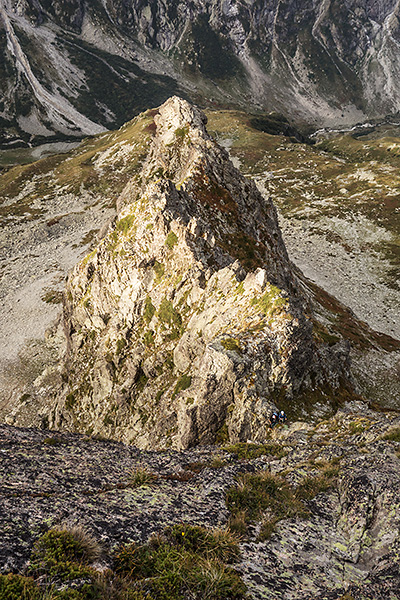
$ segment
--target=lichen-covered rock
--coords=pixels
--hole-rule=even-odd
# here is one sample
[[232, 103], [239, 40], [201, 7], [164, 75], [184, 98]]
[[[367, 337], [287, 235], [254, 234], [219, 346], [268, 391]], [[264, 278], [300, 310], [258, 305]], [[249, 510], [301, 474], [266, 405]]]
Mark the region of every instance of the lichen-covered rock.
[[[400, 587], [399, 561], [400, 491], [400, 418], [394, 414], [375, 413], [360, 404], [348, 404], [333, 417], [315, 426], [302, 422], [277, 427], [270, 434], [265, 450], [253, 444], [217, 447], [203, 446], [179, 452], [171, 450], [160, 452], [145, 451], [117, 442], [68, 433], [0, 426], [0, 573], [24, 571], [35, 541], [51, 527], [80, 525], [99, 541], [103, 549], [101, 569], [111, 564], [113, 550], [122, 544], [134, 542], [143, 543], [175, 522], [224, 528], [230, 515], [225, 500], [228, 490], [237, 489], [237, 478], [260, 474], [280, 477], [303, 504], [302, 515], [288, 517], [267, 509], [245, 531], [240, 545], [241, 555], [235, 568], [242, 574], [252, 600], [342, 600], [346, 598], [384, 600], [397, 598]], [[260, 541], [259, 534], [266, 519], [277, 517], [275, 529], [267, 540]], [[144, 471], [153, 477], [139, 485], [133, 478]], [[254, 509], [255, 495], [244, 508]]]
[[313, 339], [312, 325], [281, 236], [273, 203], [264, 199], [251, 181], [245, 179], [229, 160], [227, 153], [206, 133], [204, 114], [186, 102], [174, 96], [157, 110], [146, 134], [155, 136], [141, 175], [130, 180], [118, 201], [119, 215], [98, 247], [74, 269], [66, 285], [64, 323], [68, 346], [63, 375], [65, 385], [49, 418], [50, 425], [92, 433], [97, 432], [147, 448], [186, 448], [198, 443], [213, 443], [218, 436], [234, 440], [263, 440], [274, 401], [291, 401], [310, 390], [329, 407], [329, 398], [348, 375], [347, 349], [341, 345], [317, 347]]

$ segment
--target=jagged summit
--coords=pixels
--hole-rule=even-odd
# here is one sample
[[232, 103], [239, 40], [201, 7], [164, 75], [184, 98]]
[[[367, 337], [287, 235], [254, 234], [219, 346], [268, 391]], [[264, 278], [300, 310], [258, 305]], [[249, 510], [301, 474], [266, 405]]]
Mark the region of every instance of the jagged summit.
[[95, 250], [75, 267], [68, 280], [64, 301], [64, 329], [68, 344], [63, 369], [63, 389], [58, 391], [48, 417], [49, 426], [105, 435], [136, 444], [142, 448], [185, 447], [222, 438], [234, 440], [264, 440], [271, 409], [279, 402], [290, 411], [291, 404], [311, 392], [323, 411], [328, 409], [334, 392], [348, 375], [347, 350], [342, 345], [318, 347], [313, 338], [312, 325], [281, 236], [273, 203], [264, 199], [253, 182], [245, 179], [230, 161], [227, 152], [207, 135], [205, 114], [185, 101], [174, 96], [152, 113], [154, 119], [144, 132], [153, 139], [142, 171], [127, 184], [118, 201], [118, 215]]

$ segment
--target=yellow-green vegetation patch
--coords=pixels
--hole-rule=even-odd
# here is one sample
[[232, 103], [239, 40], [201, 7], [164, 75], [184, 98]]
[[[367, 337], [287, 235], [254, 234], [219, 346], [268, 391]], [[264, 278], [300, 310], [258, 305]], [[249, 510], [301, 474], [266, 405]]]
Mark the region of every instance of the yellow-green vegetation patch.
[[117, 221], [116, 226], [116, 231], [117, 231], [125, 235], [127, 235], [130, 230], [134, 227], [135, 221], [135, 216], [131, 214], [130, 214]]
[[155, 342], [155, 335], [153, 330], [150, 329], [145, 332], [143, 337], [144, 341], [144, 342], [147, 347], [154, 346]]
[[288, 299], [281, 297], [282, 291], [278, 288], [276, 286], [270, 285], [269, 288], [262, 296], [253, 298], [250, 303], [253, 306], [257, 308], [266, 316], [272, 316], [277, 313], [283, 311], [288, 305]]
[[170, 249], [171, 249], [176, 245], [178, 241], [178, 237], [176, 235], [173, 231], [170, 231], [165, 241], [165, 245]]
[[124, 348], [127, 346], [127, 342], [125, 338], [123, 337], [124, 338], [120, 338], [117, 340], [116, 349], [116, 354], [119, 355], [123, 352]]
[[341, 337], [335, 333], [331, 333], [326, 326], [314, 319], [313, 322], [313, 333], [314, 339], [318, 342], [327, 343], [330, 347], [340, 341]]
[[396, 427], [398, 428], [394, 428], [387, 432], [383, 437], [383, 439], [390, 441], [400, 442], [400, 427]]
[[253, 521], [262, 521], [259, 537], [261, 541], [267, 539], [273, 532], [277, 523], [284, 518], [303, 518], [309, 515], [305, 506], [297, 496], [295, 490], [282, 478], [261, 470], [257, 473], [248, 473], [238, 476], [236, 485], [228, 490], [226, 497], [226, 503], [231, 515], [229, 527], [241, 530]]
[[359, 418], [349, 423], [348, 426], [350, 433], [355, 434], [360, 434], [369, 429], [370, 425], [370, 421], [368, 421], [368, 419]]
[[66, 396], [65, 407], [67, 410], [71, 410], [78, 400], [77, 395], [76, 393], [72, 392]]
[[225, 338], [220, 341], [220, 342], [222, 346], [225, 350], [231, 351], [235, 351], [237, 354], [241, 354], [242, 352], [241, 348], [240, 343], [237, 339], [233, 338]]
[[94, 249], [94, 250], [85, 256], [82, 261], [82, 265], [86, 265], [93, 259], [97, 252], [97, 249]]
[[180, 392], [185, 390], [189, 388], [191, 386], [192, 378], [192, 377], [186, 374], [183, 374], [178, 380], [176, 384], [172, 395], [172, 399], [174, 399]]
[[143, 316], [147, 324], [149, 324], [153, 317], [156, 311], [156, 310], [152, 303], [151, 299], [148, 295], [145, 300], [144, 307], [144, 311]]
[[62, 302], [63, 296], [63, 292], [58, 290], [54, 290], [48, 289], [41, 298], [43, 302], [50, 304], [58, 304]]
[[157, 314], [160, 322], [168, 326], [172, 329], [171, 335], [171, 339], [175, 339], [181, 335], [182, 331], [182, 318], [178, 311], [174, 307], [171, 301], [170, 301], [165, 298], [161, 301], [161, 303]]
[[178, 127], [175, 131], [175, 137], [183, 139], [189, 132], [189, 127], [187, 126], [179, 128]]
[[51, 446], [58, 446], [63, 444], [64, 443], [62, 439], [57, 437], [48, 437], [43, 440], [43, 444]]
[[164, 264], [159, 262], [156, 260], [154, 263], [153, 267], [155, 274], [155, 282], [156, 284], [160, 283], [163, 277], [165, 272], [165, 268]]
[[246, 460], [258, 458], [262, 456], [269, 455], [277, 458], [281, 458], [287, 455], [287, 450], [278, 443], [272, 442], [265, 444], [260, 444], [241, 442], [240, 443], [223, 446], [222, 450], [228, 453], [236, 455], [240, 460]]

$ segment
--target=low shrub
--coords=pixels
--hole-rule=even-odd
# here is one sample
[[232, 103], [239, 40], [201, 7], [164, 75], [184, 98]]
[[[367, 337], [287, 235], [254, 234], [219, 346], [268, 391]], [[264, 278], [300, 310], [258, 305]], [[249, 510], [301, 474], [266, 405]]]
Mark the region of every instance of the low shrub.
[[67, 581], [78, 579], [91, 581], [95, 571], [89, 566], [101, 556], [102, 550], [97, 541], [85, 530], [79, 526], [63, 527], [50, 529], [38, 539], [34, 546], [31, 557], [29, 571], [33, 576], [45, 575], [52, 580]]
[[43, 596], [42, 592], [33, 579], [29, 577], [24, 577], [20, 575], [10, 573], [6, 575], [0, 575], [0, 596], [1, 600], [42, 600]]
[[169, 527], [161, 534], [152, 537], [147, 544], [138, 545], [132, 544], [120, 548], [113, 555], [113, 569], [95, 570], [90, 563], [100, 556], [101, 549], [97, 542], [81, 527], [63, 527], [49, 530], [37, 540], [31, 555], [30, 568], [33, 578], [14, 574], [0, 575], [0, 600], [188, 600], [242, 600], [245, 596], [246, 589], [238, 574], [227, 564], [238, 558], [239, 552], [237, 538], [228, 530], [215, 529], [211, 530], [198, 526], [180, 524]]

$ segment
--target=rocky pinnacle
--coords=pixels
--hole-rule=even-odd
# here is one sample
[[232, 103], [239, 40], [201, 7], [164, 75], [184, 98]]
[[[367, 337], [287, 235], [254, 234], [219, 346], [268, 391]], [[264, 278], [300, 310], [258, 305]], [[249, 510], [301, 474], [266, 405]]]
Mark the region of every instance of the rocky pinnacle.
[[231, 162], [226, 152], [207, 134], [205, 114], [185, 101], [173, 96], [154, 112], [143, 134], [153, 139], [141, 172], [134, 175], [118, 199], [118, 215], [97, 247], [74, 268], [68, 280], [64, 298], [64, 329], [68, 347], [62, 368], [63, 387], [56, 392], [47, 416], [49, 426], [105, 435], [146, 448], [184, 448], [221, 439], [262, 441], [266, 435], [270, 412], [278, 403], [289, 411], [305, 402], [314, 402], [321, 414], [330, 410], [344, 381], [348, 380], [348, 349], [341, 343], [331, 347], [315, 344], [308, 304], [302, 296], [283, 242], [274, 206], [260, 194], [254, 183], [244, 178]]

